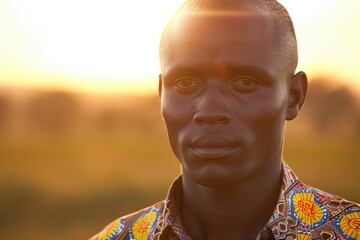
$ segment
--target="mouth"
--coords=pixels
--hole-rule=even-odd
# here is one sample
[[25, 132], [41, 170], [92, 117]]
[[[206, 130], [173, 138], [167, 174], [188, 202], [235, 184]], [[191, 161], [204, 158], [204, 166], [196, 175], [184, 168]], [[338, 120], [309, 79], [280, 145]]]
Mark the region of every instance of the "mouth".
[[191, 150], [192, 153], [197, 156], [201, 158], [205, 158], [209, 159], [214, 158], [222, 158], [233, 153], [237, 150], [237, 147], [192, 147]]
[[231, 154], [237, 151], [238, 147], [233, 141], [229, 139], [219, 135], [205, 135], [207, 136], [202, 136], [194, 140], [191, 145], [190, 150], [193, 154], [201, 158], [221, 158]]

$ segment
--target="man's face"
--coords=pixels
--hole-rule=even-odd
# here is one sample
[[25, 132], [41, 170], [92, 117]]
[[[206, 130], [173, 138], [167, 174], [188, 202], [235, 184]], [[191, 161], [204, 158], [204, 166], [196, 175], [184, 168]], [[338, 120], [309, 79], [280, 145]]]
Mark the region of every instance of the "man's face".
[[216, 186], [228, 186], [258, 175], [266, 168], [280, 164], [282, 147], [283, 132], [286, 116], [288, 96], [288, 73], [284, 72], [278, 57], [277, 38], [271, 18], [247, 13], [241, 16], [217, 16], [193, 14], [178, 18], [173, 25], [165, 53], [162, 57], [161, 109], [167, 128], [169, 140], [173, 151], [182, 164], [184, 175], [203, 185]]

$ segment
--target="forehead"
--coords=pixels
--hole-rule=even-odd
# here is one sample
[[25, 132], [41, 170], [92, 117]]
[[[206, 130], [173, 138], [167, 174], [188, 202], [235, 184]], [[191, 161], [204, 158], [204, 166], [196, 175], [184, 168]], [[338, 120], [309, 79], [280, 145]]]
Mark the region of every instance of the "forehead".
[[162, 56], [162, 64], [168, 65], [172, 63], [178, 63], [182, 61], [188, 61], [190, 57], [193, 60], [200, 55], [208, 57], [203, 59], [221, 61], [226, 59], [240, 62], [242, 61], [253, 62], [259, 64], [270, 59], [275, 57], [277, 41], [276, 40], [277, 35], [275, 29], [272, 16], [253, 11], [189, 11], [177, 16], [174, 21], [169, 32], [169, 37], [165, 43], [165, 50]]
[[192, 11], [186, 11], [178, 15], [174, 20], [172, 29], [174, 34], [185, 31], [199, 34], [204, 32], [213, 33], [225, 33], [230, 28], [237, 28], [239, 33], [263, 31], [270, 28], [272, 25], [273, 20], [272, 15], [254, 11], [236, 10], [237, 11], [212, 10], [194, 10]]

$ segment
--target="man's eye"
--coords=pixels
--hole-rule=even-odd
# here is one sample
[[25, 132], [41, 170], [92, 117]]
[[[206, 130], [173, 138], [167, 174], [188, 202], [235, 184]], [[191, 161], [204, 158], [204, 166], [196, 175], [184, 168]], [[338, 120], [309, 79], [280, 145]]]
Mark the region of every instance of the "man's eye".
[[260, 82], [256, 79], [251, 77], [246, 76], [248, 77], [242, 77], [231, 80], [231, 86], [232, 86], [241, 90], [250, 90], [257, 86], [259, 83]]
[[175, 81], [175, 85], [178, 89], [185, 90], [186, 90], [199, 87], [200, 85], [199, 81], [198, 81], [195, 79], [188, 77], [182, 77], [184, 78], [180, 78]]

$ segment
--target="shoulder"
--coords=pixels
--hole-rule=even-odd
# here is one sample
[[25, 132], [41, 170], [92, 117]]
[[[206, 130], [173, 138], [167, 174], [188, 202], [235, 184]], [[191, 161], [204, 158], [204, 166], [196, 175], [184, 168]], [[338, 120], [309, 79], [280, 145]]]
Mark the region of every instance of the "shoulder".
[[311, 232], [312, 237], [318, 237], [322, 239], [337, 239], [334, 237], [343, 237], [340, 239], [360, 239], [360, 205], [354, 202], [345, 199], [339, 196], [318, 189], [299, 182], [295, 188], [288, 192], [286, 197], [289, 204], [291, 217], [298, 222], [299, 229], [308, 230]]
[[156, 228], [156, 223], [160, 221], [162, 217], [162, 213], [165, 205], [164, 201], [162, 201], [133, 213], [120, 217], [113, 221], [109, 224], [100, 232], [91, 238], [89, 240], [111, 240], [136, 238], [143, 239], [144, 235], [147, 237], [154, 228]]

